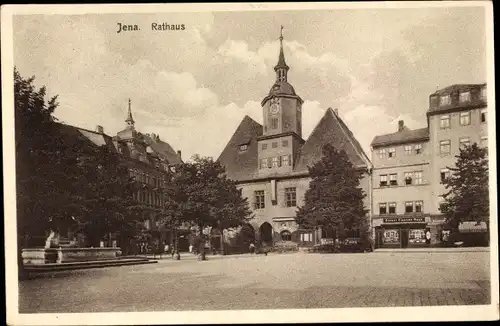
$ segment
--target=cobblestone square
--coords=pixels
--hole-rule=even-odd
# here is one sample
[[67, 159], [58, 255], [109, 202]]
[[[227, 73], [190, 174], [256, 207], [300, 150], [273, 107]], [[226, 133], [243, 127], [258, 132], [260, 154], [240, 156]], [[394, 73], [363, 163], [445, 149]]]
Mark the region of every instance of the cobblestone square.
[[346, 307], [381, 307], [490, 304], [489, 252], [378, 252], [362, 254], [309, 254], [305, 253], [285, 254], [226, 256], [208, 256], [208, 261], [198, 261], [186, 253], [179, 262], [164, 257], [158, 264], [116, 267], [55, 273], [20, 282], [20, 292], [19, 301], [20, 313], [107, 312], [174, 311], [185, 310], [341, 308]]

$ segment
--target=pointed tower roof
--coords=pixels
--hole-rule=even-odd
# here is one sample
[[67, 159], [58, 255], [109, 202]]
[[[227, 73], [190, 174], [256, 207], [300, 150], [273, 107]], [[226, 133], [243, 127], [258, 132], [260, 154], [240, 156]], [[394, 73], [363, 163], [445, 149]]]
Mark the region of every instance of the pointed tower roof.
[[133, 127], [135, 122], [133, 119], [131, 109], [131, 100], [129, 97], [128, 104], [128, 110], [127, 119], [124, 121], [126, 122], [128, 126]]
[[283, 26], [281, 26], [281, 30], [279, 39], [280, 41], [280, 51], [277, 65], [273, 68], [276, 70], [283, 68], [287, 70], [289, 69], [289, 68], [286, 63], [284, 54], [283, 45], [283, 33], [282, 35], [283, 30]]

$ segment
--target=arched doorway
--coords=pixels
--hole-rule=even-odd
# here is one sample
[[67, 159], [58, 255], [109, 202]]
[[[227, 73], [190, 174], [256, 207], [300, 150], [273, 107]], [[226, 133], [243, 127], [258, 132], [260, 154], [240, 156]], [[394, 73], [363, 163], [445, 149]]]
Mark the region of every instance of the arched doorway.
[[272, 245], [273, 243], [273, 229], [271, 225], [267, 222], [265, 222], [259, 227], [261, 241], [263, 244]]

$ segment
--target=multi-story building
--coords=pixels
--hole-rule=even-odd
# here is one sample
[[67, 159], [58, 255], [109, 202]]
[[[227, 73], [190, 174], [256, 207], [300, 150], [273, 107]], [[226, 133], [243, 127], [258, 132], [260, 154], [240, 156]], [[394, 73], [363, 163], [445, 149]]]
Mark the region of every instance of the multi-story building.
[[[171, 241], [169, 232], [155, 220], [153, 212], [163, 205], [165, 197], [164, 189], [169, 181], [167, 172], [182, 162], [180, 150], [176, 152], [169, 144], [161, 140], [158, 134], [142, 134], [135, 129], [135, 122], [132, 116], [130, 99], [125, 128], [113, 137], [105, 134], [103, 126], [97, 126], [95, 131], [67, 125], [61, 125], [63, 132], [70, 137], [84, 137], [97, 146], [107, 146], [113, 152], [117, 153], [125, 162], [129, 169], [130, 176], [134, 178], [141, 185], [133, 199], [143, 206], [150, 209], [144, 209], [144, 228], [155, 242]], [[107, 245], [119, 245], [126, 251], [130, 243], [125, 243], [126, 239], [117, 234], [112, 234]]]
[[221, 154], [218, 160], [225, 166], [228, 177], [236, 181], [244, 197], [248, 198], [255, 216], [251, 223], [258, 241], [269, 243], [280, 241], [291, 241], [303, 246], [319, 243], [321, 239], [334, 237], [330, 230], [317, 230], [301, 229], [295, 222], [297, 207], [303, 205], [305, 193], [309, 186], [310, 179], [308, 167], [321, 159], [323, 146], [328, 143], [340, 150], [344, 150], [355, 167], [366, 171], [361, 182], [361, 187], [368, 195], [365, 200], [365, 207], [371, 208], [370, 185], [371, 179], [369, 175], [371, 168], [371, 162], [352, 133], [345, 124], [336, 110], [328, 109], [307, 140], [302, 139], [302, 100], [288, 81], [288, 66], [285, 61], [282, 42], [284, 38], [280, 37], [280, 49], [278, 62], [274, 69], [276, 73], [276, 79], [270, 91], [262, 101], [263, 126], [246, 115]]
[[454, 166], [460, 146], [477, 143], [481, 146], [487, 146], [487, 115], [486, 84], [470, 84], [466, 85], [453, 85], [437, 91], [430, 95], [429, 108], [427, 112], [427, 128], [408, 130], [403, 121], [399, 121], [398, 132], [376, 136], [372, 142], [373, 182], [373, 211], [372, 224], [377, 247], [401, 247], [431, 245], [442, 241], [444, 218], [440, 211], [440, 205], [444, 199], [440, 196], [446, 192], [441, 181], [449, 175], [449, 166]]

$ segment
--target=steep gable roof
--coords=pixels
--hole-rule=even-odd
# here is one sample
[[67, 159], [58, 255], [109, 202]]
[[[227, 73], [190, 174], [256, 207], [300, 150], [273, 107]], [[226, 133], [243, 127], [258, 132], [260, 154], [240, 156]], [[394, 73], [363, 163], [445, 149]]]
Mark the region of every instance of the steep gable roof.
[[298, 172], [301, 171], [308, 171], [307, 167], [312, 165], [321, 159], [323, 146], [329, 143], [339, 150], [344, 150], [355, 167], [367, 167], [371, 166], [371, 162], [359, 143], [355, 138], [353, 134], [339, 116], [333, 112], [332, 108], [329, 108], [314, 129], [310, 136], [302, 147], [294, 170]]
[[143, 135], [143, 138], [146, 144], [150, 146], [157, 155], [161, 158], [167, 160], [170, 165], [175, 165], [182, 164], [182, 159], [171, 146], [171, 145], [159, 139], [155, 140], [148, 135]]
[[[228, 177], [236, 181], [251, 178], [257, 176], [258, 168], [258, 149], [257, 138], [263, 134], [263, 127], [258, 123], [247, 115], [243, 119], [226, 146], [217, 160], [224, 166]], [[241, 145], [247, 145], [247, 149], [243, 151], [239, 150]]]

